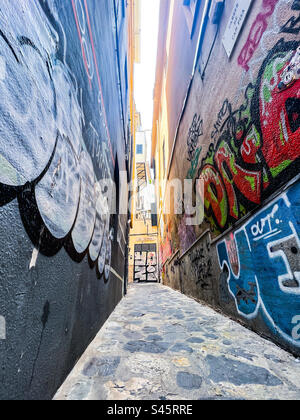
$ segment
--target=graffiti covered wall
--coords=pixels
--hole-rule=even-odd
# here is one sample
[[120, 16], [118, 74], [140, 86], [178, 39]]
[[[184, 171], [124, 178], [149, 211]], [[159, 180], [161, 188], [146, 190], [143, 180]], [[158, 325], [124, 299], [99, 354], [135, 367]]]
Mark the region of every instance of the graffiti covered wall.
[[[115, 52], [116, 39], [114, 30], [115, 12], [112, 2], [89, 0], [39, 0], [14, 0], [2, 3], [0, 15], [0, 235], [2, 242], [0, 261], [0, 313], [6, 324], [6, 340], [0, 339], [0, 398], [50, 398], [120, 299], [123, 292], [124, 258], [117, 240], [120, 229], [126, 232], [126, 219], [109, 215], [105, 203], [107, 184], [114, 180], [116, 168], [125, 171], [124, 130], [121, 122], [118, 80]], [[127, 48], [126, 43], [119, 48]]]
[[299, 42], [284, 42], [282, 38], [270, 51], [260, 68], [257, 80], [246, 87], [244, 103], [236, 110], [226, 98], [218, 115], [218, 119], [211, 134], [213, 140], [199, 170], [198, 177], [203, 177], [205, 185], [204, 200], [206, 215], [217, 232], [223, 232], [243, 216], [263, 202], [265, 198], [298, 173], [300, 152], [299, 134], [300, 118], [299, 112], [300, 106], [300, 93], [297, 81], [288, 87], [279, 88], [281, 81], [289, 78], [288, 69], [294, 59], [296, 69], [300, 64], [300, 51]]
[[[235, 1], [227, 1], [219, 29], [211, 23], [207, 27], [202, 52], [180, 124], [169, 178], [194, 179], [194, 193], [201, 198], [204, 209], [203, 223], [192, 226], [186, 226], [187, 208], [181, 216], [172, 213], [166, 217], [162, 243], [160, 244], [162, 257], [172, 242], [172, 251], [163, 261], [164, 282], [188, 294], [215, 306], [295, 353], [300, 354], [299, 245], [300, 102], [300, 73], [299, 0], [265, 0], [254, 2], [229, 60], [221, 41]], [[197, 189], [197, 180], [203, 180], [204, 189]], [[174, 282], [171, 269], [175, 270], [178, 281]], [[174, 255], [179, 251], [174, 263]]]
[[228, 290], [234, 300], [237, 312], [244, 318], [249, 319], [255, 318], [259, 312], [273, 333], [286, 340], [298, 348], [300, 347], [299, 321], [300, 303], [300, 276], [299, 201], [300, 184], [297, 183], [273, 202], [249, 219], [247, 223], [217, 245], [220, 266], [225, 274]]

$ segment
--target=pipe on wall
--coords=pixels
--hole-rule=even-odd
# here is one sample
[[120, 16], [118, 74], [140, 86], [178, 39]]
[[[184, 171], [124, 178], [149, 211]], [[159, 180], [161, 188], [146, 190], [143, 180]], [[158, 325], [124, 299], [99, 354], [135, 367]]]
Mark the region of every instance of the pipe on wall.
[[209, 18], [209, 12], [211, 4], [211, 0], [206, 0], [202, 17], [202, 20], [200, 25], [198, 41], [196, 51], [194, 63], [193, 67], [192, 76], [193, 77], [194, 75], [198, 60], [199, 59], [203, 43], [206, 29]]

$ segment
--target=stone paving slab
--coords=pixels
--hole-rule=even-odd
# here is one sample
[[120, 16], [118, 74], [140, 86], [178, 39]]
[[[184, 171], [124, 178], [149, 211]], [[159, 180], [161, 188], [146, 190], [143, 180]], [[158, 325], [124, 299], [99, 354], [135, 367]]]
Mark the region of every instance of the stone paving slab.
[[187, 400], [212, 399], [300, 399], [300, 363], [292, 355], [228, 318], [167, 287], [157, 284], [137, 284], [129, 287], [128, 295], [123, 299], [79, 361], [55, 397], [54, 400]]

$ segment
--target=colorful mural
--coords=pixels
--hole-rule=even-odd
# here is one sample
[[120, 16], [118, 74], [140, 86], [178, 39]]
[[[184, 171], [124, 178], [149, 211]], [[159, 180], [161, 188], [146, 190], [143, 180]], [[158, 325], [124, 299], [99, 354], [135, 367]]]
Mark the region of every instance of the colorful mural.
[[[168, 215], [161, 236], [162, 256], [166, 255], [163, 280], [165, 284], [178, 287], [185, 293], [219, 308], [232, 316], [238, 316], [244, 323], [298, 354], [300, 350], [300, 241], [299, 237], [300, 193], [299, 175], [300, 171], [300, 75], [299, 0], [265, 0], [252, 6], [245, 24], [242, 44], [238, 44], [229, 62], [214, 48], [209, 62], [210, 70], [202, 80], [196, 71], [178, 131], [174, 163], [169, 172], [181, 179], [192, 179], [194, 191], [204, 206], [204, 221], [191, 226], [187, 223], [188, 209], [183, 206], [183, 214]], [[215, 101], [219, 102], [219, 96], [209, 95], [213, 85], [215, 93], [220, 89], [223, 98], [216, 109]], [[220, 62], [226, 70], [224, 87], [218, 79], [222, 74], [219, 69]], [[183, 151], [185, 149], [188, 162], [181, 171]], [[203, 44], [203, 55], [210, 53]], [[235, 81], [236, 71], [240, 76], [240, 81]], [[230, 79], [236, 88], [231, 88]], [[175, 227], [175, 235], [170, 226]]]
[[[110, 214], [107, 199], [118, 176], [122, 186], [122, 178], [118, 171], [126, 171], [125, 146], [131, 141], [129, 103], [132, 99], [132, 87], [125, 83], [131, 72], [131, 67], [125, 68], [125, 59], [129, 61], [133, 56], [131, 36], [127, 37], [129, 15], [133, 14], [133, 2], [127, 0], [123, 10], [115, 8], [115, 1], [97, 0], [1, 0], [0, 16], [0, 235], [3, 245], [0, 250], [0, 353], [1, 375], [0, 399], [51, 399], [62, 382], [123, 296], [125, 259], [118, 241], [119, 228], [126, 232], [126, 216], [117, 222], [117, 217]], [[121, 27], [115, 28], [116, 19]]]
[[215, 232], [223, 232], [243, 216], [263, 202], [269, 195], [298, 173], [300, 152], [299, 134], [300, 130], [300, 99], [299, 78], [300, 50], [298, 42], [284, 42], [282, 38], [269, 53], [261, 67], [256, 83], [248, 85], [245, 94], [245, 101], [238, 109], [234, 110], [230, 102], [226, 99], [219, 114], [212, 137], [217, 138], [217, 142], [210, 145], [207, 155], [202, 161], [198, 176], [204, 179], [204, 202], [206, 217]]
[[228, 273], [227, 280], [228, 288], [235, 302], [237, 312], [246, 319], [252, 319], [257, 317], [258, 312], [262, 313], [266, 323], [274, 334], [280, 336], [295, 346], [300, 347], [300, 337], [296, 332], [298, 322], [295, 317], [300, 317], [300, 239], [299, 235], [300, 215], [300, 184], [298, 183], [287, 191], [257, 214], [227, 239], [221, 241], [217, 247], [220, 266], [224, 273]]
[[[86, 111], [79, 99], [83, 94], [78, 85], [78, 79], [67, 64], [66, 57], [68, 50], [67, 40], [64, 35], [63, 55], [58, 45], [58, 35], [55, 30], [58, 25], [63, 35], [63, 28], [54, 7], [52, 12], [47, 4], [28, 7], [28, 20], [34, 22], [35, 29], [29, 25], [27, 29], [17, 20], [13, 27], [14, 38], [9, 27], [0, 31], [1, 63], [0, 91], [2, 99], [0, 106], [0, 205], [5, 205], [17, 196], [22, 220], [28, 234], [38, 251], [47, 256], [54, 256], [64, 245], [71, 257], [77, 261], [87, 252], [99, 275], [104, 274], [108, 280], [111, 257], [111, 239], [110, 220], [105, 196], [101, 187], [101, 180], [111, 178], [114, 162], [97, 60], [93, 47], [93, 36], [86, 2], [72, 0], [74, 19], [82, 45], [82, 57], [89, 86], [96, 85], [96, 99], [99, 109], [96, 119], [86, 119]], [[22, 13], [22, 5], [6, 5], [7, 18], [15, 13]]]

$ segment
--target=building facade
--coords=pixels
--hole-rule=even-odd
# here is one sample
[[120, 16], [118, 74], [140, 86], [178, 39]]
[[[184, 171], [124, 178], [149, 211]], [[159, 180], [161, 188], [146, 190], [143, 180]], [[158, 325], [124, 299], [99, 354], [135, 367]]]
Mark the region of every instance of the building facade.
[[[300, 87], [299, 75], [300, 57], [299, 0], [279, 0], [171, 1], [161, 3], [159, 42], [155, 94], [152, 147], [152, 165], [155, 169], [161, 273], [164, 283], [214, 307], [294, 353], [300, 355], [300, 251], [299, 228]], [[184, 179], [192, 195], [190, 203], [183, 202]], [[180, 65], [181, 54], [187, 51], [190, 58], [185, 69]], [[167, 182], [177, 186], [171, 196]], [[182, 30], [178, 30], [179, 18]]]
[[129, 282], [158, 282], [157, 250], [157, 223], [152, 210], [155, 199], [154, 183], [151, 174], [148, 156], [148, 148], [151, 143], [151, 135], [150, 131], [145, 131], [137, 130], [135, 140], [134, 160], [135, 174], [132, 183], [132, 193], [130, 205], [132, 210], [131, 227], [129, 235], [129, 246], [128, 279]]
[[[2, 2], [0, 13], [1, 28], [0, 79], [1, 102], [0, 117], [0, 233], [2, 244], [0, 258], [0, 399], [50, 399], [122, 297], [124, 292], [127, 219], [127, 182], [130, 178], [130, 148], [134, 126], [132, 62], [135, 56], [135, 35], [130, 32], [135, 28], [135, 2], [130, 0], [62, 0], [20, 1]], [[108, 192], [115, 189], [116, 211], [108, 212]]]

